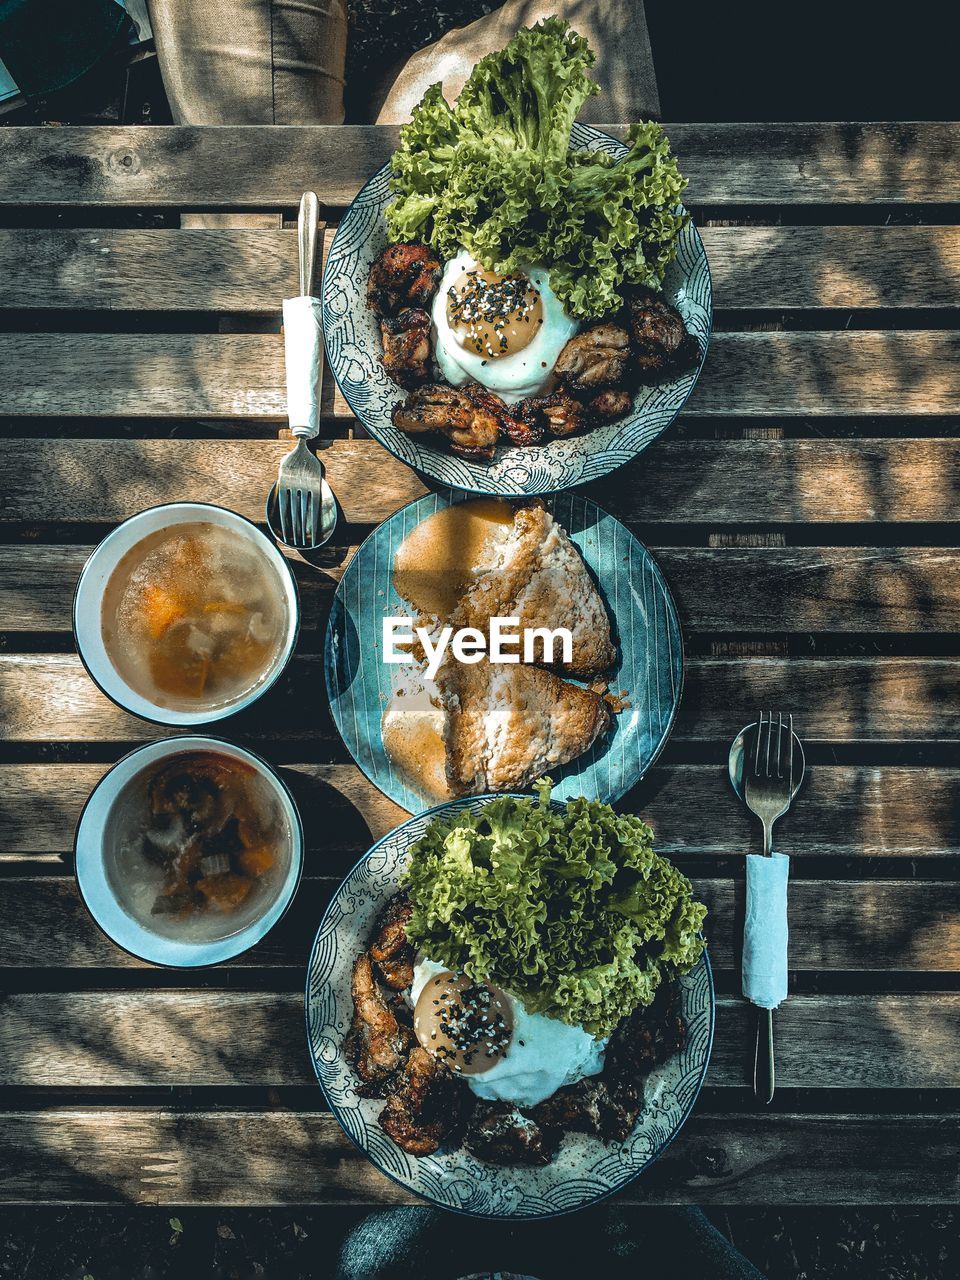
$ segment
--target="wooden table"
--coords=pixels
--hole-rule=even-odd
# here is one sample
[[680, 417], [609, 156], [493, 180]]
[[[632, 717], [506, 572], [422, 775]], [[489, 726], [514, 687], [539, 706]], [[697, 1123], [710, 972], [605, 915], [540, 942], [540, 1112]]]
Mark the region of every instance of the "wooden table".
[[[687, 638], [688, 680], [676, 729], [662, 760], [627, 803], [654, 821], [660, 847], [688, 870], [711, 907], [710, 938], [720, 1000], [711, 1072], [694, 1116], [664, 1158], [623, 1197], [628, 1203], [953, 1203], [958, 1193], [960, 1038], [957, 741], [960, 736], [960, 555], [957, 550], [960, 380], [960, 125], [883, 125], [686, 125], [670, 127], [713, 270], [717, 324], [705, 370], [685, 414], [656, 446], [591, 491], [653, 548], [678, 599]], [[303, 188], [316, 188], [332, 220], [395, 145], [392, 130], [348, 128], [49, 128], [0, 129], [0, 412], [3, 416], [0, 660], [0, 954], [5, 992], [0, 1017], [0, 1200], [171, 1204], [382, 1203], [406, 1198], [355, 1152], [324, 1109], [303, 1042], [302, 983], [308, 947], [329, 892], [354, 858], [404, 816], [349, 763], [326, 709], [320, 659], [324, 620], [338, 573], [367, 531], [424, 490], [421, 480], [360, 432], [328, 385], [325, 462], [348, 517], [323, 572], [297, 563], [305, 623], [298, 653], [281, 685], [226, 731], [282, 764], [302, 803], [308, 841], [305, 879], [292, 912], [261, 947], [232, 964], [200, 974], [153, 970], [115, 949], [87, 918], [70, 872], [73, 827], [88, 790], [125, 749], [160, 732], [112, 706], [83, 674], [69, 631], [72, 585], [89, 550], [114, 523], [148, 505], [176, 499], [214, 500], [261, 520], [264, 491], [286, 446], [279, 299], [295, 292], [296, 244], [288, 223]], [[761, 707], [792, 709], [807, 747], [810, 781], [779, 839], [793, 856], [791, 998], [778, 1015], [779, 1089], [772, 1110], [759, 1112], [746, 1085], [752, 1048], [750, 1017], [737, 992], [744, 853], [758, 844], [722, 773], [731, 735]], [[196, 229], [198, 210], [243, 211], [229, 228]]]

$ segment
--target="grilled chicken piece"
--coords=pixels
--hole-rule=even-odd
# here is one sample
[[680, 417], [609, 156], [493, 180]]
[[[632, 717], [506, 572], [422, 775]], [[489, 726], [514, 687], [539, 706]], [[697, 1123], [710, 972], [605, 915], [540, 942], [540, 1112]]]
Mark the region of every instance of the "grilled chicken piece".
[[633, 398], [629, 391], [612, 389], [603, 391], [591, 399], [587, 406], [587, 412], [596, 424], [614, 421], [623, 417], [630, 411], [633, 405]]
[[523, 789], [538, 778], [583, 754], [608, 730], [612, 720], [609, 707], [597, 693], [560, 679], [550, 671], [523, 664], [491, 664], [487, 659], [469, 666], [451, 659], [444, 662], [436, 678], [447, 713], [445, 732], [447, 781], [452, 793], [459, 795]]
[[636, 288], [629, 297], [626, 308], [635, 347], [635, 364], [643, 381], [653, 381], [668, 376], [673, 376], [694, 366], [700, 359], [699, 346], [695, 338], [688, 334], [682, 316], [662, 295], [646, 288]]
[[642, 1105], [642, 1091], [615, 1097], [604, 1081], [588, 1078], [560, 1090], [527, 1113], [542, 1128], [581, 1132], [598, 1136], [605, 1141], [623, 1141], [632, 1130]]
[[562, 1133], [559, 1129], [544, 1128], [506, 1102], [481, 1102], [476, 1108], [464, 1138], [464, 1145], [477, 1158], [493, 1164], [543, 1166], [549, 1164], [560, 1144]]
[[406, 940], [405, 926], [413, 910], [405, 893], [394, 895], [380, 918], [376, 937], [369, 951], [387, 986], [396, 991], [403, 991], [413, 984], [415, 950]]
[[402, 244], [388, 245], [377, 257], [370, 268], [367, 287], [367, 305], [379, 316], [394, 315], [406, 307], [425, 308], [430, 303], [439, 283], [443, 266], [428, 246], [418, 243]]
[[383, 364], [388, 375], [401, 386], [414, 387], [429, 381], [431, 374], [431, 344], [430, 340], [431, 320], [428, 312], [415, 308], [407, 308], [394, 317], [383, 317], [380, 322], [383, 350]]
[[628, 377], [630, 366], [630, 336], [626, 329], [615, 323], [604, 321], [587, 328], [572, 338], [562, 350], [555, 366], [555, 374], [565, 386], [579, 392], [592, 392], [620, 386]]
[[496, 395], [478, 384], [469, 384], [464, 389], [464, 393], [473, 403], [496, 419], [502, 432], [516, 445], [526, 446], [540, 444], [546, 436], [546, 425], [541, 416], [533, 415], [529, 418], [520, 412], [521, 406], [510, 407]]
[[674, 982], [659, 987], [653, 1002], [647, 1008], [638, 1008], [615, 1029], [605, 1052], [602, 1077], [615, 1094], [630, 1086], [642, 1088], [642, 1081], [654, 1068], [682, 1049], [686, 1039], [686, 1027], [680, 1011], [680, 994], [678, 985]]
[[[610, 670], [617, 658], [605, 604], [577, 548], [541, 501], [532, 501], [516, 506], [508, 542], [491, 544], [492, 560], [475, 564], [477, 576], [448, 620], [454, 627], [475, 626], [486, 633], [492, 617], [519, 617], [519, 629], [552, 626], [561, 621], [572, 632], [572, 662], [564, 663], [558, 645], [552, 663], [539, 663], [580, 679], [589, 679]], [[499, 665], [498, 672], [513, 670], [513, 666]]]
[[444, 1141], [460, 1134], [470, 1106], [469, 1090], [429, 1053], [419, 1045], [411, 1051], [401, 1074], [399, 1088], [389, 1096], [379, 1119], [380, 1126], [402, 1149], [415, 1156], [425, 1156], [434, 1153]]
[[494, 414], [474, 401], [465, 391], [441, 384], [429, 384], [411, 392], [406, 400], [395, 405], [391, 415], [394, 426], [409, 434], [436, 432], [447, 436], [452, 451], [463, 457], [489, 460], [493, 458], [499, 432], [499, 420]]
[[573, 434], [587, 425], [587, 419], [582, 403], [562, 388], [547, 396], [536, 398], [529, 398], [517, 406], [517, 411], [527, 422], [540, 424], [544, 435], [548, 433], [554, 437], [561, 438]]
[[399, 1025], [396, 1017], [389, 1007], [375, 976], [371, 959], [367, 953], [362, 953], [354, 963], [351, 988], [354, 1004], [354, 1018], [343, 1048], [364, 1085], [371, 1086], [367, 1092], [373, 1096], [384, 1096], [391, 1080], [401, 1065], [412, 1040], [412, 1033]]

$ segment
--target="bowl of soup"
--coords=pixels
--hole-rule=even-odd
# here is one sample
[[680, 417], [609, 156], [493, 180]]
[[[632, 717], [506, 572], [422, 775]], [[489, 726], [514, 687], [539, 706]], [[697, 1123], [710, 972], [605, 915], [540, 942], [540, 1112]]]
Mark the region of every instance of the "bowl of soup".
[[299, 604], [293, 574], [279, 549], [247, 519], [225, 508], [199, 503], [177, 503], [151, 508], [124, 521], [99, 544], [82, 570], [74, 598], [73, 623], [78, 652], [93, 681], [118, 705], [142, 718], [167, 725], [194, 726], [215, 722], [250, 705], [276, 681], [293, 652], [299, 625]]
[[222, 963], [259, 942], [284, 913], [296, 891], [302, 871], [302, 828], [297, 808], [284, 782], [272, 767], [248, 750], [212, 737], [190, 736], [160, 740], [134, 750], [109, 771], [93, 791], [78, 822], [75, 845], [75, 871], [81, 896], [97, 924], [116, 944], [137, 957], [157, 964], [188, 967]]

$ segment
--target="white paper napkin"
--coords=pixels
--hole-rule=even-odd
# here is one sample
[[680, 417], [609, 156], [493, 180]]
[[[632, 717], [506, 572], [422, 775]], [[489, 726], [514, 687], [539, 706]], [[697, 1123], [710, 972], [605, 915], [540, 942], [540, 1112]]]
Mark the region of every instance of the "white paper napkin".
[[320, 406], [319, 402], [323, 355], [323, 346], [320, 299], [310, 296], [300, 296], [283, 301], [284, 340], [288, 417], [291, 429], [297, 434], [313, 438], [318, 434], [320, 425]]
[[774, 852], [770, 857], [748, 854], [746, 860], [746, 907], [742, 959], [742, 987], [744, 996], [758, 1007], [774, 1009], [786, 998], [788, 991], [788, 937], [787, 892], [789, 869], [789, 856]]

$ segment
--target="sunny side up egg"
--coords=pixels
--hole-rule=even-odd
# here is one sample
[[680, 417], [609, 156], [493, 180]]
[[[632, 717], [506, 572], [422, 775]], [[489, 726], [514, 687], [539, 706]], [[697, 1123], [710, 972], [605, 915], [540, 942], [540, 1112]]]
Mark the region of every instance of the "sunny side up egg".
[[446, 381], [456, 387], [474, 380], [510, 404], [543, 391], [551, 381], [554, 366], [563, 348], [579, 327], [566, 313], [549, 284], [549, 272], [536, 266], [523, 273], [501, 276], [480, 267], [468, 252], [463, 251], [447, 262], [432, 307], [435, 358]]

